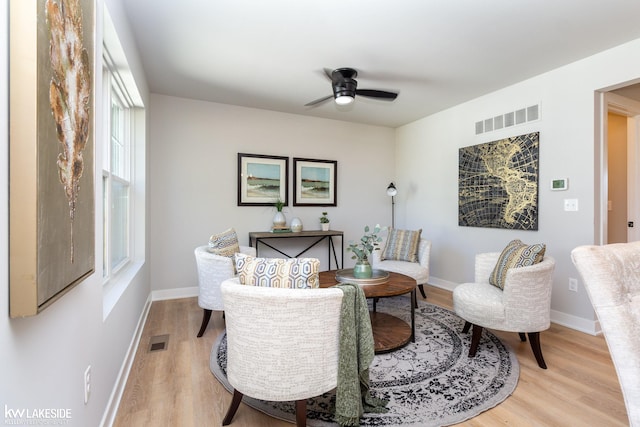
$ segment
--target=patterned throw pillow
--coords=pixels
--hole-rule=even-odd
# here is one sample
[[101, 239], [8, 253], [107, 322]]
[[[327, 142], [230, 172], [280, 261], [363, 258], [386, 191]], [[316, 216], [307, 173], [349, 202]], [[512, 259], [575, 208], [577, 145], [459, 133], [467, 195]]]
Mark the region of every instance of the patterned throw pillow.
[[258, 286], [284, 288], [295, 288], [299, 289], [308, 288], [319, 288], [319, 278], [318, 274], [320, 266], [320, 260], [313, 258], [295, 258], [291, 259], [269, 258], [259, 258], [240, 253], [237, 253], [235, 257], [239, 280], [241, 284]]
[[545, 244], [538, 244], [528, 245], [517, 239], [510, 242], [502, 252], [494, 269], [490, 276], [489, 282], [493, 285], [498, 287], [503, 290], [508, 269], [529, 266], [539, 263], [543, 260], [546, 248]]
[[393, 260], [413, 262], [418, 262], [418, 249], [421, 236], [421, 229], [416, 231], [406, 230], [390, 229], [387, 238], [386, 244], [381, 256], [381, 260]]
[[220, 256], [229, 257], [233, 257], [234, 254], [240, 251], [237, 235], [234, 229], [231, 228], [221, 233], [212, 235], [209, 240], [209, 252], [213, 253]]

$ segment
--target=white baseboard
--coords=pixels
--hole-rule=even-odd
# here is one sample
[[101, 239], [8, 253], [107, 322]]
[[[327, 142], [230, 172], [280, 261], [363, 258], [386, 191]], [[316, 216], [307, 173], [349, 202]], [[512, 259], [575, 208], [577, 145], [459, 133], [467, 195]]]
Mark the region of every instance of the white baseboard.
[[175, 289], [158, 290], [152, 291], [151, 296], [151, 300], [155, 301], [186, 298], [197, 297], [199, 289], [196, 285], [196, 287], [174, 288]]
[[[572, 329], [592, 335], [599, 335], [601, 332], [599, 321], [582, 318], [551, 309], [550, 317], [552, 322]], [[452, 291], [459, 283], [452, 282], [434, 277], [429, 277], [429, 285], [450, 291]]]
[[447, 290], [452, 292], [454, 288], [458, 285], [458, 283], [452, 282], [434, 277], [430, 277], [429, 280], [428, 284], [435, 287]]
[[100, 425], [103, 427], [108, 427], [112, 426], [115, 420], [121, 399], [124, 392], [130, 371], [134, 361], [141, 337], [150, 309], [152, 300], [150, 294], [146, 302], [137, 324], [130, 344], [119, 372]]
[[591, 320], [582, 318], [561, 312], [555, 310], [551, 310], [551, 321], [557, 324], [592, 335], [598, 335], [602, 333], [599, 322], [598, 320]]

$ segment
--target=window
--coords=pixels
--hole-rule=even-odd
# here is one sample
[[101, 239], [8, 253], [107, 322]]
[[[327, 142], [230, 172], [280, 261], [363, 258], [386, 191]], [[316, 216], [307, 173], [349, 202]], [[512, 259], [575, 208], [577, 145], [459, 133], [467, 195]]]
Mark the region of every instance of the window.
[[131, 260], [131, 225], [132, 201], [131, 196], [131, 147], [132, 131], [131, 126], [132, 106], [124, 101], [123, 90], [117, 85], [118, 80], [115, 73], [106, 68], [104, 74], [106, 106], [105, 110], [108, 135], [105, 139], [105, 145], [103, 155], [103, 264], [103, 276], [106, 280], [115, 274]]
[[103, 7], [103, 59], [101, 92], [97, 96], [100, 107], [96, 122], [97, 140], [95, 156], [98, 172], [102, 177], [103, 198], [97, 200], [103, 204], [96, 209], [102, 214], [103, 315], [103, 319], [107, 318], [129, 287], [147, 284], [145, 276], [139, 274], [145, 264], [146, 250], [145, 242], [146, 234], [146, 112], [142, 97], [107, 8]]

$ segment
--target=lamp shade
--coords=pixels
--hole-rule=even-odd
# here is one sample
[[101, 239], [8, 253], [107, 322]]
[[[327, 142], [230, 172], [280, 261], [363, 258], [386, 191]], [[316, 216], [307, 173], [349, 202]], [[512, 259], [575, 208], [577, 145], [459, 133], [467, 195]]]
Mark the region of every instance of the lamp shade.
[[389, 184], [389, 185], [387, 188], [387, 195], [392, 197], [396, 195], [397, 194], [397, 190], [393, 182]]

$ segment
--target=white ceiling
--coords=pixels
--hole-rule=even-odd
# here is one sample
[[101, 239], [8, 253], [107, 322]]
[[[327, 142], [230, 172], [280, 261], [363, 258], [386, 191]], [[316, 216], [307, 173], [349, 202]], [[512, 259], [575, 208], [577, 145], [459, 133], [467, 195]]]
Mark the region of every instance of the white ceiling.
[[[270, 0], [123, 0], [140, 51], [151, 92], [155, 93], [311, 116], [396, 127], [609, 48], [640, 37], [640, 0]], [[331, 84], [322, 70], [349, 66], [358, 70], [358, 88], [399, 91], [398, 99], [391, 102], [360, 97], [349, 107], [338, 107], [331, 100], [315, 107], [303, 107], [306, 103], [331, 93]]]

